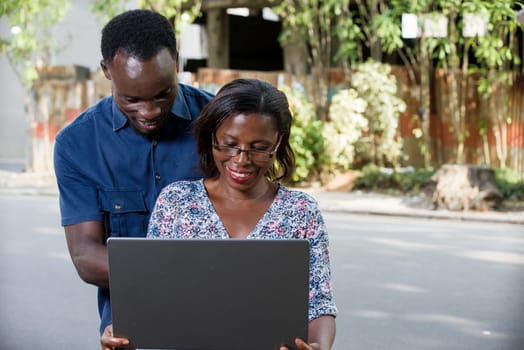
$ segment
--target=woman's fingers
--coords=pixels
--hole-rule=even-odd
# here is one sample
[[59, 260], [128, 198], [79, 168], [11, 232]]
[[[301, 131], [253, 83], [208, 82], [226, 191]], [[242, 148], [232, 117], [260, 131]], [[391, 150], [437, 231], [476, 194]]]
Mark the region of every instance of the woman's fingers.
[[[319, 344], [315, 343], [308, 344], [308, 343], [303, 340], [299, 338], [296, 338], [295, 341], [295, 346], [296, 344], [298, 350], [321, 350]], [[281, 346], [279, 350], [291, 350], [286, 346]]]
[[317, 343], [309, 343], [309, 344], [303, 340], [299, 338], [297, 338], [296, 337], [295, 342], [296, 345], [299, 350], [321, 350], [320, 347], [321, 346]]

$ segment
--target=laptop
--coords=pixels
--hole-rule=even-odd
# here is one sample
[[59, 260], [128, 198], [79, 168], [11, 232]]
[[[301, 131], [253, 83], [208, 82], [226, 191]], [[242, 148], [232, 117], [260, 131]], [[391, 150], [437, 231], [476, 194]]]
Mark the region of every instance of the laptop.
[[295, 350], [294, 338], [298, 337], [307, 340], [309, 279], [309, 244], [307, 240], [267, 240], [227, 239], [215, 240], [179, 239], [123, 238], [108, 238], [109, 275], [114, 335], [128, 338], [133, 348], [192, 350], [274, 350], [283, 344]]

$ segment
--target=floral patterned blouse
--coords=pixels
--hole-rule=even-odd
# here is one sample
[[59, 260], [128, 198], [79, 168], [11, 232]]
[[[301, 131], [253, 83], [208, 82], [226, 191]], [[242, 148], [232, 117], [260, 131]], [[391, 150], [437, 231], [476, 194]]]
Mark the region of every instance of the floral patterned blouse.
[[[328, 237], [324, 221], [316, 201], [306, 193], [299, 191], [294, 191], [280, 185], [274, 200], [264, 215], [247, 237], [249, 239], [308, 239], [310, 244], [309, 321], [324, 315], [337, 315], [337, 309], [333, 299], [328, 244]], [[157, 199], [149, 224], [147, 237], [206, 239], [228, 239], [229, 236], [209, 198], [202, 180], [195, 181], [180, 181], [172, 183], [164, 188]]]

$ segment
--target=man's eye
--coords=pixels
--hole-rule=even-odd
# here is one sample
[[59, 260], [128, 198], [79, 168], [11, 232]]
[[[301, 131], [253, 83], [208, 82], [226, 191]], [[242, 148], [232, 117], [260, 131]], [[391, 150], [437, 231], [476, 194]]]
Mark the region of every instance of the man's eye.
[[169, 95], [168, 93], [164, 93], [164, 94], [159, 95], [155, 97], [155, 100], [158, 101], [165, 100]]
[[171, 88], [161, 93], [157, 96], [154, 98], [157, 100], [163, 100], [169, 97], [172, 93], [173, 89]]
[[125, 101], [128, 103], [137, 103], [138, 101], [138, 99], [136, 98], [125, 98]]

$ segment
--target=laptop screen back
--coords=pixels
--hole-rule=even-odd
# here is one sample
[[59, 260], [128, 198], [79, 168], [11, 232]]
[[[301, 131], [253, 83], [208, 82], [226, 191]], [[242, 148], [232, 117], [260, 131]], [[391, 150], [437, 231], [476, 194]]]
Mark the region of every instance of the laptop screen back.
[[192, 350], [273, 350], [284, 344], [293, 349], [296, 336], [307, 340], [309, 271], [309, 243], [305, 240], [249, 240], [243, 239], [201, 240], [153, 239], [141, 238], [109, 238], [108, 243], [110, 287], [112, 304], [113, 326], [115, 335], [129, 338], [133, 347], [138, 348]]

